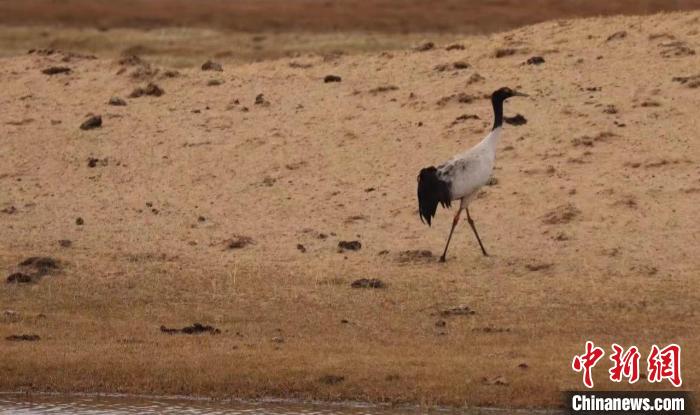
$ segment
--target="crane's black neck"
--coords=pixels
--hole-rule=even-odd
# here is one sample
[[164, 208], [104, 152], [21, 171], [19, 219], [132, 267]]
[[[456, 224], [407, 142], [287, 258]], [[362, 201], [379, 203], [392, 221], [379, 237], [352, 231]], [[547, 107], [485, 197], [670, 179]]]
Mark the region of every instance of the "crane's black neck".
[[492, 102], [494, 114], [494, 122], [492, 130], [494, 130], [502, 126], [503, 118], [503, 106], [504, 100], [498, 97], [492, 97]]

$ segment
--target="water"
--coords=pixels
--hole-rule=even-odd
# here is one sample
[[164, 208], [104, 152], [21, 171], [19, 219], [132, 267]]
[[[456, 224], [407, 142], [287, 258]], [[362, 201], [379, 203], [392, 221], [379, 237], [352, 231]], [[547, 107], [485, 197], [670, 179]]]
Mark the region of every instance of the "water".
[[429, 414], [449, 415], [456, 414], [481, 415], [547, 415], [555, 413], [548, 411], [522, 411], [491, 409], [436, 409], [430, 410], [414, 407], [395, 408], [384, 406], [346, 403], [337, 405], [316, 403], [280, 402], [215, 401], [164, 397], [148, 397], [105, 395], [96, 396], [80, 395], [72, 396], [43, 394], [37, 395], [0, 394], [0, 415], [98, 415], [102, 414], [119, 415], [150, 414], [219, 415], [372, 415]]

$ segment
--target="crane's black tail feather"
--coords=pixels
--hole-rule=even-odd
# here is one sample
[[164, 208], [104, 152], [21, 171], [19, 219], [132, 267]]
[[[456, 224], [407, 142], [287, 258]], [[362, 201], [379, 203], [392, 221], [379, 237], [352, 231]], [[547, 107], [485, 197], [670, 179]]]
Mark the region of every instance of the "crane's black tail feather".
[[418, 184], [417, 193], [419, 205], [419, 215], [422, 222], [426, 222], [430, 227], [432, 218], [434, 217], [439, 203], [444, 207], [450, 207], [451, 203], [450, 183], [442, 180], [437, 176], [437, 167], [431, 166], [421, 170], [418, 179]]

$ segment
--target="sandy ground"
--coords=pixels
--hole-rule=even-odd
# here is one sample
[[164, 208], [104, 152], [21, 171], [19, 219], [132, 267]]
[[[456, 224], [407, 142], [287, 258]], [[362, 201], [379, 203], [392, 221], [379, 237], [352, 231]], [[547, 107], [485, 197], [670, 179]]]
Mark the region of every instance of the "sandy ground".
[[[310, 55], [235, 66], [222, 59], [223, 72], [185, 69], [177, 73], [134, 61], [39, 52], [0, 59], [2, 162], [0, 166], [0, 268], [6, 276], [21, 271], [34, 281], [0, 286], [0, 390], [101, 391], [250, 397], [263, 396], [526, 407], [557, 407], [562, 390], [581, 387], [581, 377], [570, 369], [571, 359], [589, 339], [607, 348], [614, 342], [642, 348], [673, 342], [683, 345], [684, 389], [698, 389], [698, 300], [700, 188], [697, 79], [673, 80], [700, 75], [700, 12], [553, 22], [488, 36], [463, 38], [463, 50], [443, 44], [425, 52], [411, 50], [350, 56]], [[453, 214], [441, 209], [431, 229], [419, 222], [415, 195], [418, 169], [441, 161], [479, 141], [488, 132], [492, 115], [486, 95], [504, 84], [528, 92], [532, 97], [506, 103], [506, 115], [523, 114], [528, 124], [504, 128], [493, 184], [470, 207], [491, 257], [483, 258], [467, 226], [458, 227], [447, 264], [436, 263]], [[183, 327], [198, 321], [221, 330], [215, 335], [164, 334], [159, 327]], [[154, 81], [164, 92], [161, 96], [129, 97], [133, 90]], [[350, 283], [359, 278], [381, 278], [385, 289], [353, 289]], [[621, 388], [606, 381], [607, 361], [595, 369], [594, 380], [600, 389]], [[101, 128], [79, 129], [90, 113], [102, 115]], [[49, 256], [59, 263], [32, 264], [17, 266], [30, 256]], [[361, 250], [339, 252], [339, 241], [361, 241]], [[39, 341], [8, 341], [6, 336], [39, 335]], [[48, 76], [41, 71], [58, 65], [71, 71]], [[544, 65], [523, 64], [531, 56], [544, 56]], [[127, 106], [107, 105], [113, 95], [125, 99]], [[342, 82], [323, 83], [329, 73], [342, 77]], [[642, 380], [633, 389], [654, 388]], [[454, 62], [467, 62], [467, 69], [455, 69]], [[413, 250], [433, 251], [429, 258]]]

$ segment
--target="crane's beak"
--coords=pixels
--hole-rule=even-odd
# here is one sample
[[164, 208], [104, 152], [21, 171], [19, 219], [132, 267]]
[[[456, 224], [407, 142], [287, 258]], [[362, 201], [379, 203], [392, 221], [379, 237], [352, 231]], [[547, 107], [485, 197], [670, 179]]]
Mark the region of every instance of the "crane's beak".
[[518, 91], [514, 91], [513, 97], [514, 96], [529, 97], [529, 95]]

